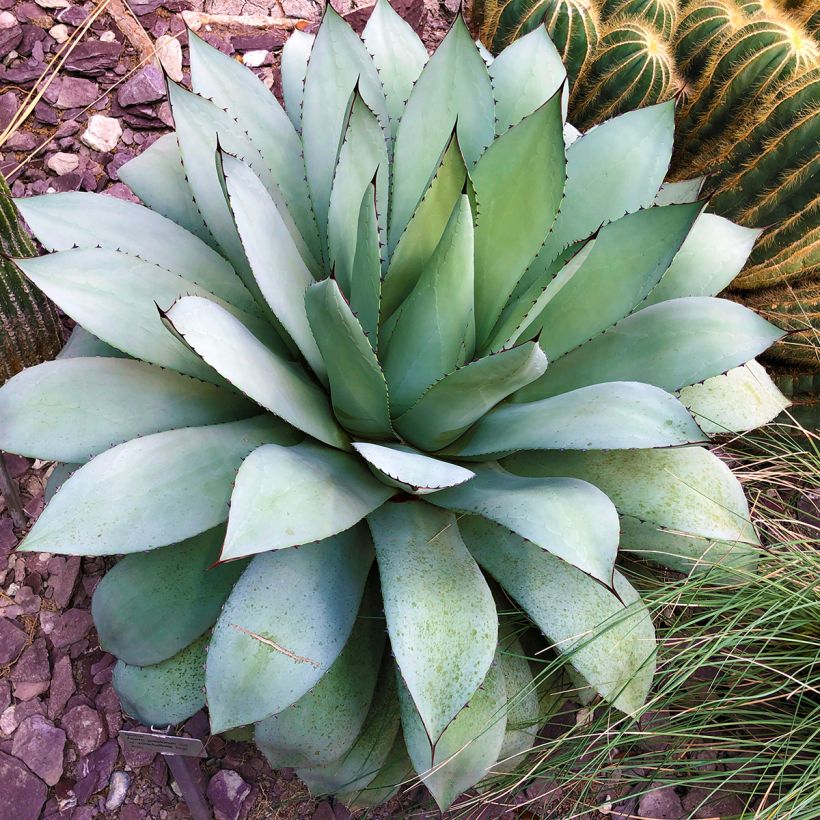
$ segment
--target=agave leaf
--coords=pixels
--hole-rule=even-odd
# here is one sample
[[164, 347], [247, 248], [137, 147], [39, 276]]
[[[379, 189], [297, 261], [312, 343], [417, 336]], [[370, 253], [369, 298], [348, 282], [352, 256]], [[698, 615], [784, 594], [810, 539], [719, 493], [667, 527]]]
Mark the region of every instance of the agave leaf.
[[619, 536], [619, 523], [615, 508], [605, 494], [591, 484], [571, 478], [537, 479], [518, 477], [493, 464], [475, 466], [476, 477], [464, 485], [439, 492], [430, 497], [430, 503], [455, 512], [477, 514], [501, 524], [542, 548], [554, 554], [607, 585], [611, 584]]
[[461, 484], [471, 479], [475, 473], [459, 465], [449, 463], [429, 456], [405, 445], [397, 444], [388, 446], [362, 442], [354, 442], [353, 447], [368, 463], [371, 468], [382, 481], [411, 493], [423, 495]]
[[54, 468], [48, 477], [45, 489], [44, 496], [45, 503], [49, 504], [55, 493], [59, 490], [62, 485], [82, 464], [80, 463], [58, 463]]
[[476, 337], [479, 350], [487, 340], [514, 288], [541, 246], [555, 218], [564, 189], [565, 161], [560, 103], [560, 95], [556, 93], [536, 111], [496, 139], [476, 165], [471, 175], [478, 204], [475, 240], [476, 314]]
[[345, 428], [355, 435], [370, 438], [392, 438], [386, 382], [377, 358], [362, 328], [351, 311], [335, 281], [330, 279], [312, 285], [305, 297], [307, 315], [327, 368], [332, 402], [335, 414]]
[[15, 204], [38, 239], [48, 251], [101, 247], [135, 256], [164, 268], [198, 285], [246, 312], [258, 313], [258, 306], [226, 260], [194, 235], [163, 216], [139, 205], [112, 197], [80, 192], [68, 192], [15, 200]]
[[231, 391], [135, 360], [115, 358], [71, 358], [60, 361], [47, 362], [20, 372], [0, 388], [0, 449], [31, 457], [68, 462], [83, 462], [111, 447], [139, 436], [176, 428], [220, 423], [248, 417], [256, 412], [252, 404]]
[[170, 219], [181, 227], [197, 236], [210, 246], [218, 250], [219, 246], [207, 227], [195, 201], [186, 176], [176, 134], [171, 133], [162, 136], [140, 154], [119, 169], [117, 176], [152, 210]]
[[533, 449], [607, 450], [670, 447], [706, 441], [706, 437], [687, 410], [675, 397], [656, 387], [638, 382], [603, 382], [538, 401], [521, 404], [507, 404], [492, 411], [483, 418], [463, 437], [448, 449], [448, 453], [464, 457]]
[[509, 619], [501, 619], [499, 646], [497, 654], [499, 666], [504, 679], [507, 702], [506, 716], [507, 720], [504, 739], [494, 771], [499, 770], [511, 773], [522, 761], [522, 755], [535, 744], [541, 720], [541, 710], [539, 704], [538, 688], [525, 652], [509, 623]]
[[223, 167], [231, 212], [259, 292], [280, 324], [289, 335], [312, 369], [322, 379], [326, 374], [322, 359], [312, 335], [305, 312], [304, 294], [314, 279], [277, 208], [266, 192], [259, 179], [247, 165], [232, 157], [223, 154]]
[[338, 800], [353, 810], [364, 808], [372, 808], [385, 802], [398, 792], [399, 788], [414, 777], [413, 767], [408, 755], [403, 735], [398, 731], [395, 741], [377, 774], [367, 785], [336, 795]]
[[377, 776], [388, 757], [399, 734], [399, 705], [397, 700], [394, 662], [385, 654], [377, 679], [374, 696], [362, 730], [352, 747], [339, 759], [324, 765], [298, 769], [297, 774], [314, 795], [337, 793], [343, 801], [369, 785]]
[[397, 127], [412, 89], [428, 59], [427, 50], [414, 30], [392, 7], [387, 0], [377, 0], [363, 31], [362, 38], [378, 72], [385, 94], [391, 137], [395, 138]]
[[680, 399], [697, 420], [700, 427], [707, 433], [747, 432], [770, 422], [791, 404], [783, 395], [761, 365], [753, 360], [722, 375], [715, 376], [701, 383], [689, 386], [680, 391]]
[[327, 538], [350, 528], [392, 496], [396, 491], [378, 481], [355, 456], [330, 449], [314, 442], [306, 441], [292, 447], [272, 444], [261, 447], [249, 455], [238, 472], [221, 560], [228, 560], [270, 550], [287, 548]]
[[389, 264], [383, 285], [382, 304], [382, 316], [391, 316], [400, 306], [412, 290], [420, 274], [427, 266], [438, 244], [464, 188], [467, 175], [466, 167], [455, 133], [445, 151], [435, 175], [396, 246]]
[[386, 233], [389, 178], [389, 164], [385, 136], [376, 114], [367, 106], [356, 89], [343, 142], [333, 178], [328, 215], [328, 242], [331, 266], [343, 292], [349, 297], [351, 290], [351, 280], [357, 241], [358, 219], [363, 195], [372, 181], [376, 183], [376, 204], [381, 242], [385, 241]]
[[334, 447], [349, 449], [348, 437], [335, 420], [326, 395], [298, 363], [288, 361], [261, 341], [241, 321], [215, 302], [192, 295], [178, 300], [164, 316], [171, 329], [213, 369], [255, 402], [298, 429]]
[[661, 206], [673, 204], [682, 204], [695, 202], [699, 197], [706, 176], [703, 176], [677, 182], [665, 182], [660, 188], [654, 199], [654, 204]]
[[614, 572], [614, 587], [618, 597], [587, 575], [501, 526], [476, 516], [467, 516], [459, 520], [459, 528], [470, 551], [482, 567], [493, 576], [527, 613], [560, 653], [568, 655], [570, 662], [599, 693], [614, 706], [627, 714], [635, 713], [643, 705], [652, 682], [655, 666], [655, 638], [651, 619], [638, 594], [620, 573]]
[[257, 724], [254, 733], [254, 740], [273, 768], [318, 766], [336, 761], [351, 748], [361, 732], [372, 700], [385, 644], [385, 631], [381, 614], [377, 583], [368, 583], [360, 612], [345, 646], [331, 667], [309, 692], [283, 711]]
[[322, 242], [326, 243], [329, 207], [334, 174], [345, 131], [352, 93], [356, 87], [367, 106], [377, 115], [382, 127], [387, 128], [386, 102], [376, 69], [362, 41], [328, 2], [310, 55], [305, 82], [302, 113], [304, 155], [310, 192]]
[[197, 206], [208, 228], [219, 244], [222, 251], [244, 283], [254, 293], [250, 280], [249, 267], [224, 192], [216, 159], [218, 146], [248, 163], [261, 179], [264, 175], [268, 191], [273, 186], [267, 166], [259, 153], [232, 117], [217, 106], [173, 83], [168, 83], [169, 96], [186, 177]]
[[226, 599], [247, 563], [242, 561], [215, 566], [226, 530], [222, 525], [176, 544], [146, 552], [128, 555], [108, 571], [95, 590], [92, 602], [92, 611], [102, 647], [127, 664], [145, 666], [157, 664], [175, 655], [213, 626]]
[[408, 410], [431, 385], [472, 357], [475, 341], [473, 258], [473, 222], [468, 197], [464, 194], [456, 205], [437, 248], [413, 290], [384, 328], [382, 336], [390, 338], [382, 357], [393, 415], [398, 416]]
[[192, 32], [189, 38], [189, 47], [192, 89], [195, 93], [212, 101], [234, 118], [239, 126], [259, 152], [268, 168], [282, 200], [307, 246], [314, 262], [322, 257], [316, 223], [312, 213], [305, 174], [301, 140], [293, 125], [275, 97], [252, 72], [240, 63], [211, 46]]
[[89, 358], [93, 357], [116, 358], [130, 358], [127, 354], [107, 344], [77, 324], [73, 329], [66, 344], [54, 359]]
[[489, 587], [462, 542], [452, 514], [438, 510], [422, 502], [387, 504], [368, 517], [376, 548], [388, 631], [398, 666], [430, 738], [434, 744], [451, 721], [473, 695], [485, 676], [493, 657], [497, 640], [497, 615]]
[[709, 451], [702, 448], [688, 447], [679, 449], [600, 452], [575, 452], [521, 453], [503, 460], [504, 466], [515, 473], [530, 476], [570, 476], [594, 483], [612, 500], [622, 517], [622, 548], [630, 550], [639, 550], [644, 556], [665, 564], [676, 558], [675, 568], [687, 571], [698, 562], [704, 569], [727, 558], [727, 553], [747, 564], [749, 551], [744, 545], [757, 545], [759, 541], [749, 518], [749, 510], [741, 485], [728, 467]]
[[495, 662], [488, 668], [486, 676], [465, 707], [455, 717], [433, 746], [411, 695], [404, 683], [399, 680], [399, 697], [404, 737], [410, 758], [423, 783], [428, 787], [440, 809], [446, 811], [458, 795], [470, 788], [485, 776], [498, 758], [504, 739], [507, 720], [504, 708], [507, 696], [505, 678], [496, 655]]
[[671, 392], [727, 371], [755, 357], [783, 336], [784, 332], [741, 305], [722, 299], [702, 297], [691, 297], [671, 300], [647, 307], [631, 315], [607, 331], [554, 362], [542, 377], [521, 390], [513, 397], [513, 401], [529, 402], [607, 381], [638, 381], [657, 386]]
[[114, 667], [112, 683], [125, 712], [144, 724], [161, 726], [180, 723], [201, 709], [205, 705], [204, 687], [205, 681], [204, 668], [207, 651], [208, 639], [207, 634], [191, 644], [172, 657], [156, 665], [142, 667], [129, 665], [120, 659]]
[[[195, 284], [155, 265], [121, 253], [100, 249], [80, 249], [16, 261], [20, 269], [73, 319], [107, 343], [137, 358], [211, 382], [218, 381], [216, 373], [164, 328], [157, 307], [168, 308], [180, 297], [188, 294], [210, 298], [211, 294]], [[276, 336], [265, 322], [234, 308], [229, 309], [255, 332], [262, 334], [266, 342], [276, 345]]]
[[308, 63], [315, 39], [314, 35], [295, 27], [283, 46], [281, 57], [281, 75], [282, 89], [286, 112], [297, 132], [301, 133], [304, 87]]
[[391, 254], [426, 191], [454, 128], [468, 168], [472, 167], [494, 138], [494, 104], [491, 82], [485, 65], [472, 39], [462, 16], [459, 14], [441, 44], [425, 66], [410, 95], [396, 135], [388, 249]]
[[[549, 36], [545, 26], [539, 26], [511, 44], [502, 51], [489, 67], [495, 101], [496, 134], [501, 134], [533, 113], [557, 93], [561, 91], [567, 77], [567, 73], [560, 56]], [[566, 118], [567, 92], [562, 91], [562, 120]]]
[[75, 472], [43, 512], [19, 549], [26, 551], [79, 555], [107, 555], [137, 552], [175, 543], [212, 528], [226, 520], [232, 484], [242, 461], [256, 447], [269, 442], [296, 443], [301, 435], [283, 423], [267, 415], [231, 423], [167, 431], [131, 440], [100, 454]]
[[651, 206], [667, 172], [672, 150], [674, 126], [674, 104], [670, 102], [631, 111], [598, 125], [571, 143], [567, 150], [566, 174], [567, 178], [562, 202], [554, 224], [543, 246], [523, 277], [519, 281], [508, 307], [526, 310], [534, 299], [521, 299], [534, 289], [536, 296], [548, 283], [548, 271], [553, 260], [569, 245], [588, 237], [606, 223], [643, 208]]
[[731, 282], [744, 266], [761, 231], [744, 227], [714, 214], [703, 213], [699, 216], [686, 239], [666, 272], [647, 298], [646, 305], [687, 296], [715, 296]]
[[234, 587], [214, 628], [206, 666], [206, 689], [212, 732], [216, 733], [263, 720], [297, 702], [328, 672], [347, 642], [358, 613], [373, 554], [371, 542], [364, 525], [314, 544], [305, 545], [297, 549], [271, 551], [254, 557]]
[[380, 244], [376, 206], [376, 187], [372, 183], [366, 188], [359, 207], [356, 235], [356, 243], [351, 272], [350, 299], [350, 308], [358, 320], [375, 352], [378, 348], [378, 334], [381, 288], [381, 271]]
[[527, 343], [506, 351], [479, 359], [449, 374], [430, 388], [417, 403], [395, 421], [395, 428], [404, 438], [423, 450], [430, 451], [438, 450], [450, 444], [494, 406], [544, 373], [548, 363], [544, 354], [536, 343]]
[[557, 276], [544, 292], [556, 290], [539, 315], [522, 334], [523, 339], [538, 335], [539, 342], [551, 362], [604, 331], [637, 308], [661, 279], [686, 239], [702, 207], [700, 203], [651, 208], [630, 214], [605, 226], [591, 243], [583, 261], [567, 281]]

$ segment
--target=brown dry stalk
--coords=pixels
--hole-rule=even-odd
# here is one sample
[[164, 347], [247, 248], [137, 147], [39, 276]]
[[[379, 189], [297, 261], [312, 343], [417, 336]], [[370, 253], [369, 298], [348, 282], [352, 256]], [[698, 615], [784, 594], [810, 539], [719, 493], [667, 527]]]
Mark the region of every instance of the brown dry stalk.
[[237, 624], [229, 624], [234, 628], [243, 633], [281, 653], [295, 661], [307, 663], [317, 668], [322, 665], [318, 662], [306, 657], [300, 656], [283, 647], [275, 642]]
[[252, 28], [268, 29], [272, 27], [291, 30], [296, 27], [299, 20], [294, 19], [261, 15], [245, 15], [211, 14], [203, 12], [189, 11], [183, 11], [182, 16], [185, 23], [192, 31], [197, 32], [204, 26], [210, 25], [225, 26], [242, 26]]

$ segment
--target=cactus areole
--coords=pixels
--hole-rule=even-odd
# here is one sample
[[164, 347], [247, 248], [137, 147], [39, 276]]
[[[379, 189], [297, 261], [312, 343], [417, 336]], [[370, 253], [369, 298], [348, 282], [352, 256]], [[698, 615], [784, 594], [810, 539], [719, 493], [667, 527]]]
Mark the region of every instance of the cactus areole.
[[652, 684], [655, 646], [652, 622], [637, 592], [615, 566], [619, 549], [677, 570], [718, 572], [754, 563], [757, 539], [739, 482], [707, 447], [711, 433], [751, 429], [778, 414], [785, 402], [754, 359], [783, 333], [742, 305], [714, 297], [741, 269], [758, 233], [709, 213], [693, 183], [663, 184], [674, 140], [671, 103], [634, 110], [580, 134], [563, 122], [567, 75], [544, 27], [536, 28], [486, 64], [460, 16], [433, 56], [385, 1], [379, 0], [361, 40], [329, 5], [317, 34], [293, 33], [282, 54], [285, 110], [251, 72], [190, 34], [193, 92], [169, 86], [176, 129], [120, 171], [145, 206], [80, 192], [18, 200], [23, 216], [50, 254], [16, 264], [80, 326], [58, 360], [23, 371], [0, 390], [0, 449], [58, 462], [46, 508], [22, 545], [23, 550], [82, 555], [124, 555], [94, 592], [93, 611], [102, 646], [119, 657], [113, 680], [127, 711], [147, 723], [177, 723], [207, 704], [214, 733], [248, 726], [274, 766], [294, 766], [314, 793], [334, 793], [354, 807], [382, 802], [416, 771], [443, 809], [501, 762], [513, 767], [531, 746], [553, 678], [536, 680], [507, 615], [514, 601], [537, 633], [597, 695], [628, 716], [639, 714]]

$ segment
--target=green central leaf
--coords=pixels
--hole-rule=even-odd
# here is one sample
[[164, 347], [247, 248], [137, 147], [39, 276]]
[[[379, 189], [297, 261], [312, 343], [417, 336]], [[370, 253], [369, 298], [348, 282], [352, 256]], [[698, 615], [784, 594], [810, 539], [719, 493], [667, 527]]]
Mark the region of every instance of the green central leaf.
[[306, 441], [290, 448], [271, 444], [255, 449], [243, 463], [238, 473], [232, 499], [227, 533], [221, 559], [228, 560], [270, 550], [292, 547], [326, 538], [348, 529], [385, 502], [396, 491], [377, 480], [355, 456]]
[[376, 548], [387, 624], [393, 653], [431, 742], [435, 743], [482, 682], [492, 661], [497, 639], [497, 616], [489, 587], [460, 537], [454, 516], [421, 502], [387, 504], [368, 517]]

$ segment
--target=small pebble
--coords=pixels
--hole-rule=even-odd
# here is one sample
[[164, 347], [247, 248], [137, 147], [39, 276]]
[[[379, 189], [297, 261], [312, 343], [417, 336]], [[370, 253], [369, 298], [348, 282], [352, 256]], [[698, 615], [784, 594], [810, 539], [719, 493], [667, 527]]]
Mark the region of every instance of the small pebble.
[[108, 794], [105, 804], [106, 810], [113, 811], [119, 808], [125, 801], [131, 781], [131, 777], [126, 771], [114, 771], [111, 776]]

